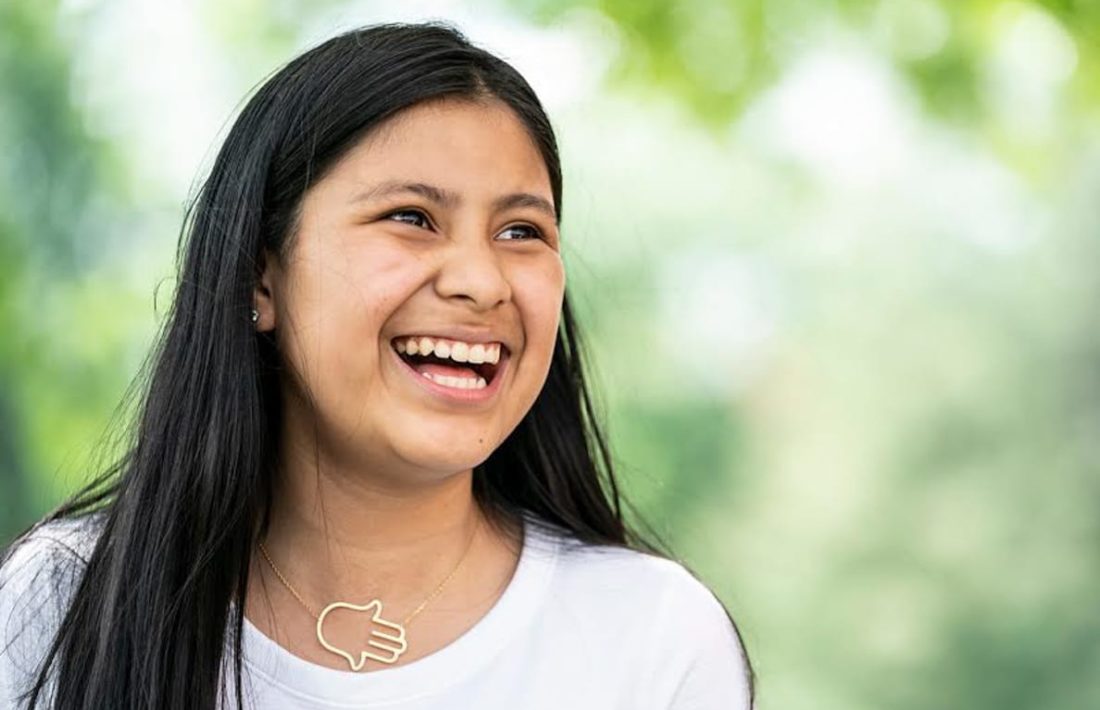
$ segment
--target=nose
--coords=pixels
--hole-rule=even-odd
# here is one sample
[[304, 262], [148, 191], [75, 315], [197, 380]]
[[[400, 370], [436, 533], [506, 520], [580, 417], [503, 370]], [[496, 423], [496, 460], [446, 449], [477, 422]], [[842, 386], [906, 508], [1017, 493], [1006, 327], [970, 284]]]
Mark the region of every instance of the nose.
[[447, 252], [436, 279], [436, 291], [442, 298], [468, 300], [470, 307], [480, 311], [487, 311], [511, 299], [511, 287], [499, 255], [483, 236], [476, 239], [455, 240]]

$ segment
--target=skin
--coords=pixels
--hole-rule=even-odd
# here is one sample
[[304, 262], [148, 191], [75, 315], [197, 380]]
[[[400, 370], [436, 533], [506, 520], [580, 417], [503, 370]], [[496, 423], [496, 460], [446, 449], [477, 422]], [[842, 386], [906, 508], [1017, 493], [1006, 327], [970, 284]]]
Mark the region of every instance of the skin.
[[[401, 621], [448, 575], [470, 544], [465, 561], [441, 593], [406, 627], [409, 649], [395, 665], [403, 665], [447, 645], [479, 620], [498, 598], [514, 572], [520, 545], [518, 529], [487, 526], [471, 494], [472, 468], [487, 459], [527, 414], [548, 376], [566, 283], [555, 216], [529, 204], [501, 209], [492, 206], [500, 197], [521, 193], [554, 203], [545, 163], [517, 116], [495, 99], [477, 103], [451, 99], [418, 105], [388, 120], [348, 152], [304, 197], [298, 229], [285, 259], [268, 254], [254, 297], [259, 331], [273, 331], [289, 370], [283, 382], [285, 405], [272, 524], [264, 546], [289, 581], [316, 612], [334, 600], [365, 604], [374, 596], [383, 600], [386, 618]], [[400, 335], [429, 335], [441, 325], [487, 326], [512, 352], [498, 394], [490, 402], [453, 404], [422, 390], [395, 358], [390, 341]], [[245, 615], [262, 631], [296, 654], [321, 665], [348, 670], [347, 662], [319, 647], [314, 622], [256, 553]], [[441, 204], [415, 192], [362, 196], [387, 181], [424, 183], [455, 194], [454, 204]], [[390, 667], [368, 662], [366, 671]]]

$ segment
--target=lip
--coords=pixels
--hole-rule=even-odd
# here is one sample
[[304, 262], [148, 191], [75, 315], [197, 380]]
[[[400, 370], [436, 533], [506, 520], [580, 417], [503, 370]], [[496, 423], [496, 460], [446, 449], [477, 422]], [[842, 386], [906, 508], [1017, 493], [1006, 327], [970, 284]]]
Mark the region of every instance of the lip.
[[418, 372], [403, 359], [391, 344], [389, 350], [401, 370], [421, 388], [433, 396], [452, 403], [470, 404], [486, 402], [493, 399], [502, 386], [502, 382], [510, 364], [511, 356], [507, 348], [502, 348], [500, 360], [491, 382], [484, 389], [459, 389], [446, 386], [429, 379]]

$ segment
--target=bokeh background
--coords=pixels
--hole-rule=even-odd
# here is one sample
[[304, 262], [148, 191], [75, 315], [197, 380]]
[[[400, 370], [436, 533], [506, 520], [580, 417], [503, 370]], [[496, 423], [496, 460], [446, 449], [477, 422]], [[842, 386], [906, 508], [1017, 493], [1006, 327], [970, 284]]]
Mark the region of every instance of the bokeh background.
[[570, 287], [592, 347], [600, 396], [625, 486], [650, 521], [719, 594], [738, 620], [759, 675], [759, 708], [783, 710], [1100, 708], [1100, 3], [1090, 0], [639, 0], [434, 2], [265, 0], [2, 0], [0, 8], [0, 537], [3, 541], [57, 503], [111, 453], [100, 441], [162, 322], [174, 288], [174, 257], [183, 208], [243, 98], [276, 66], [335, 32], [371, 21], [443, 18], [514, 63], [542, 95], [559, 132], [565, 168], [564, 239]]

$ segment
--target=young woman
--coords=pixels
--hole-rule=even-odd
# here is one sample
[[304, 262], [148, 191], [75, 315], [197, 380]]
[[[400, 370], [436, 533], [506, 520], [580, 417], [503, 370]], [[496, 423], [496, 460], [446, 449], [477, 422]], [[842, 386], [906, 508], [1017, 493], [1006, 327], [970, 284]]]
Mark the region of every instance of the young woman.
[[734, 624], [708, 587], [625, 526], [609, 455], [586, 389], [561, 258], [562, 174], [551, 124], [530, 87], [513, 68], [444, 25], [379, 25], [339, 36], [295, 59], [263, 85], [237, 118], [189, 215], [174, 306], [153, 359], [132, 444], [122, 461], [13, 543], [0, 570], [0, 703], [3, 707], [102, 708], [544, 708], [747, 708], [751, 703], [751, 674]]

